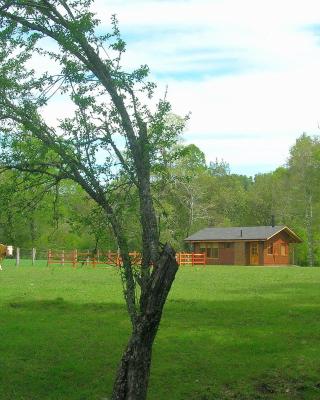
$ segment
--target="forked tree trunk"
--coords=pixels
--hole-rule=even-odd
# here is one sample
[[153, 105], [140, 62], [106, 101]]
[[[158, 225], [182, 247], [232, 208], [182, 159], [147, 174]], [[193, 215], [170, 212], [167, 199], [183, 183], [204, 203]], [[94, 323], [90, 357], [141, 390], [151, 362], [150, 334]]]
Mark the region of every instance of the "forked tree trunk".
[[112, 400], [146, 400], [150, 371], [153, 342], [157, 332], [165, 302], [178, 268], [173, 249], [166, 245], [160, 258], [159, 262], [152, 272], [148, 286], [141, 295], [140, 304], [141, 313], [137, 319], [133, 332], [122, 358], [114, 385], [112, 396]]

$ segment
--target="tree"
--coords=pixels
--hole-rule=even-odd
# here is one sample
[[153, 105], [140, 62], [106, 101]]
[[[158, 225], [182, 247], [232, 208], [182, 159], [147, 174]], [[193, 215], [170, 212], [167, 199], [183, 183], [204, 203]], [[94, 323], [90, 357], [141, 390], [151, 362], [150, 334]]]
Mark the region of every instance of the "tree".
[[216, 160], [213, 162], [212, 160], [209, 164], [209, 168], [210, 172], [213, 176], [222, 176], [229, 175], [230, 173], [230, 165], [225, 161], [222, 159], [220, 162], [217, 157]]
[[292, 200], [296, 210], [295, 215], [302, 220], [302, 223], [306, 232], [307, 242], [307, 257], [309, 266], [314, 266], [315, 262], [315, 223], [319, 218], [319, 184], [320, 148], [319, 138], [315, 137], [313, 138], [305, 134], [297, 139], [295, 144], [290, 150], [290, 157], [288, 162], [289, 172], [291, 183]]
[[[153, 96], [154, 84], [147, 82], [148, 68], [143, 66], [132, 72], [124, 72], [121, 67], [121, 59], [126, 46], [120, 36], [117, 20], [113, 16], [111, 33], [100, 35], [96, 34], [99, 23], [90, 10], [92, 0], [79, 0], [75, 2], [60, 0], [0, 0], [0, 7], [0, 77], [1, 163], [3, 167], [33, 173], [40, 177], [45, 176], [56, 183], [68, 178], [79, 184], [101, 209], [112, 228], [118, 244], [123, 262], [121, 273], [126, 303], [132, 326], [132, 333], [120, 363], [113, 390], [112, 399], [146, 399], [153, 341], [157, 332], [166, 299], [177, 270], [174, 249], [168, 244], [160, 245], [157, 219], [153, 201], [150, 176], [152, 168], [163, 155], [166, 147], [170, 147], [183, 127], [182, 123], [167, 125], [170, 106], [166, 99], [160, 100], [153, 112], [141, 99]], [[131, 262], [126, 234], [118, 214], [118, 192], [126, 191], [135, 186], [139, 200], [139, 215], [142, 249], [142, 260], [140, 268], [136, 270]], [[67, 118], [60, 118], [57, 124], [50, 123], [43, 117], [51, 101], [60, 94], [72, 102], [72, 115]], [[54, 73], [35, 71], [30, 66], [49, 62], [55, 67]]]
[[198, 223], [206, 218], [206, 207], [202, 201], [205, 188], [202, 183], [208, 177], [204, 153], [196, 146], [192, 144], [185, 146], [179, 146], [176, 150], [178, 155], [168, 170], [168, 176], [165, 177], [167, 184], [160, 182], [161, 192], [159, 193], [162, 199], [164, 204], [169, 204], [173, 209], [171, 213], [175, 215], [175, 231], [179, 233], [176, 241], [181, 243], [184, 238], [188, 236]]
[[44, 234], [55, 228], [56, 223], [57, 209], [55, 188], [45, 185], [45, 181], [42, 182], [45, 187], [45, 196], [43, 187], [39, 187], [39, 181], [32, 176], [15, 171], [2, 171], [0, 183], [0, 198], [1, 204], [0, 233], [2, 241], [20, 247], [33, 247], [37, 245], [39, 237]]

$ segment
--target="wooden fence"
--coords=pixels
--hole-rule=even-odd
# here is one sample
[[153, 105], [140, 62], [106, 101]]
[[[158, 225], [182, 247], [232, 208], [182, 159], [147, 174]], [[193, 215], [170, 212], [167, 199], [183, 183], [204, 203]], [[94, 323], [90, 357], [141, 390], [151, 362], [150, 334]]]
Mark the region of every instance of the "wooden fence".
[[206, 258], [206, 253], [185, 253], [179, 252], [181, 253], [177, 253], [176, 257], [177, 261], [180, 266], [187, 265], [193, 265], [191, 266], [197, 265], [201, 265], [205, 266], [207, 261]]
[[[48, 257], [47, 261], [48, 265], [52, 265], [71, 266], [75, 268], [79, 266], [91, 266], [94, 268], [99, 265], [104, 266], [115, 266], [120, 267], [122, 264], [122, 259], [118, 252], [110, 252], [112, 251], [105, 252], [99, 251], [94, 256], [89, 251], [85, 252], [80, 252], [76, 250], [70, 251], [66, 251], [48, 250]], [[180, 266], [189, 265], [195, 266], [196, 265], [206, 265], [206, 253], [185, 253], [181, 252], [176, 254], [176, 260]], [[128, 254], [131, 258], [132, 264], [137, 265], [141, 264], [141, 254], [137, 252], [132, 252]]]
[[[37, 260], [42, 260], [47, 259], [47, 265], [71, 266], [75, 268], [79, 266], [91, 266], [94, 268], [97, 266], [115, 266], [120, 267], [122, 264], [122, 259], [119, 252], [105, 251], [98, 250], [94, 255], [89, 251], [67, 250], [50, 250], [31, 248], [33, 249], [27, 249], [15, 248], [12, 258], [16, 260], [16, 266], [20, 266], [20, 260], [30, 260], [33, 266]], [[176, 255], [176, 260], [180, 266], [191, 265], [206, 265], [207, 259], [205, 253], [192, 253], [178, 252]], [[133, 265], [141, 265], [141, 253], [134, 251], [129, 254]]]
[[[58, 250], [48, 250], [48, 255], [47, 262], [48, 266], [51, 265], [62, 265], [60, 266], [70, 265], [75, 268], [79, 266], [91, 266], [94, 268], [97, 266], [115, 266], [120, 267], [122, 264], [122, 259], [119, 253], [115, 252], [107, 251], [108, 252], [99, 251], [94, 255], [88, 251], [84, 252], [80, 252], [76, 250], [70, 251]], [[141, 257], [140, 253], [136, 252], [130, 252], [129, 255], [131, 259], [132, 263], [136, 265], [141, 264]]]

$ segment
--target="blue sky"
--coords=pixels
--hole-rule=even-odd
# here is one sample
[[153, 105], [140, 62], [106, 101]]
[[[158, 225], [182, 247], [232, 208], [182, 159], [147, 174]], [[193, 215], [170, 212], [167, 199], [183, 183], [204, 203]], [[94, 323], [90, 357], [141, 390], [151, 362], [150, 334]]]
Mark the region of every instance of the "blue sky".
[[[95, 0], [94, 9], [102, 23], [101, 30], [110, 31], [110, 17], [116, 13], [122, 34], [127, 43], [127, 50], [123, 59], [124, 67], [130, 70], [147, 63], [151, 71], [151, 77], [158, 85], [156, 96], [162, 97], [168, 85], [168, 97], [176, 114], [185, 115], [191, 112], [191, 117], [184, 135], [184, 143], [194, 143], [205, 153], [207, 162], [222, 159], [228, 162], [233, 172], [251, 175], [270, 171], [286, 163], [290, 148], [304, 131], [311, 135], [319, 135], [320, 115], [320, 11], [319, 0], [133, 0]], [[56, 110], [48, 109], [47, 113], [51, 120], [56, 113], [69, 115], [72, 109], [63, 103], [56, 102]], [[50, 68], [47, 64], [42, 68]]]
[[184, 115], [190, 111], [192, 115], [184, 137], [185, 141], [198, 145], [205, 153], [208, 161], [221, 158], [230, 163], [232, 171], [252, 175], [261, 172], [269, 171], [286, 162], [290, 148], [301, 133], [319, 134], [320, 108], [320, 11], [319, 1], [309, 0], [258, 0], [147, 0], [97, 0], [95, 8], [101, 20], [107, 21], [109, 15], [116, 13], [120, 22], [120, 26], [127, 43], [126, 66], [131, 67], [146, 63], [150, 66], [152, 76], [158, 85], [159, 95], [163, 93], [167, 84], [169, 89], [169, 97], [176, 113]]

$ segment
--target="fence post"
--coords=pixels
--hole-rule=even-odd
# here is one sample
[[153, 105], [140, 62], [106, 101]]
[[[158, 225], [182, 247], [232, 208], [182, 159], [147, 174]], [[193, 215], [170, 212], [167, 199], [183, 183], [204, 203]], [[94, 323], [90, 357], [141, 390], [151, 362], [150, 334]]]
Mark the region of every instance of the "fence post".
[[77, 250], [76, 248], [73, 252], [73, 267], [76, 268], [77, 266]]
[[204, 260], [204, 266], [206, 266], [207, 262], [206, 256], [206, 252], [204, 252], [204, 258], [203, 256]]
[[16, 250], [16, 266], [18, 267], [20, 263], [20, 248], [17, 247]]
[[32, 248], [32, 266], [36, 265], [35, 264], [36, 253], [36, 249], [34, 248]]
[[194, 266], [194, 252], [192, 252], [192, 266]]
[[89, 266], [90, 262], [90, 252], [88, 248], [86, 256], [86, 266]]
[[118, 246], [117, 255], [117, 265], [119, 268], [121, 264], [120, 261], [120, 249]]
[[65, 262], [65, 255], [64, 250], [62, 250], [61, 259], [61, 265], [64, 266]]

